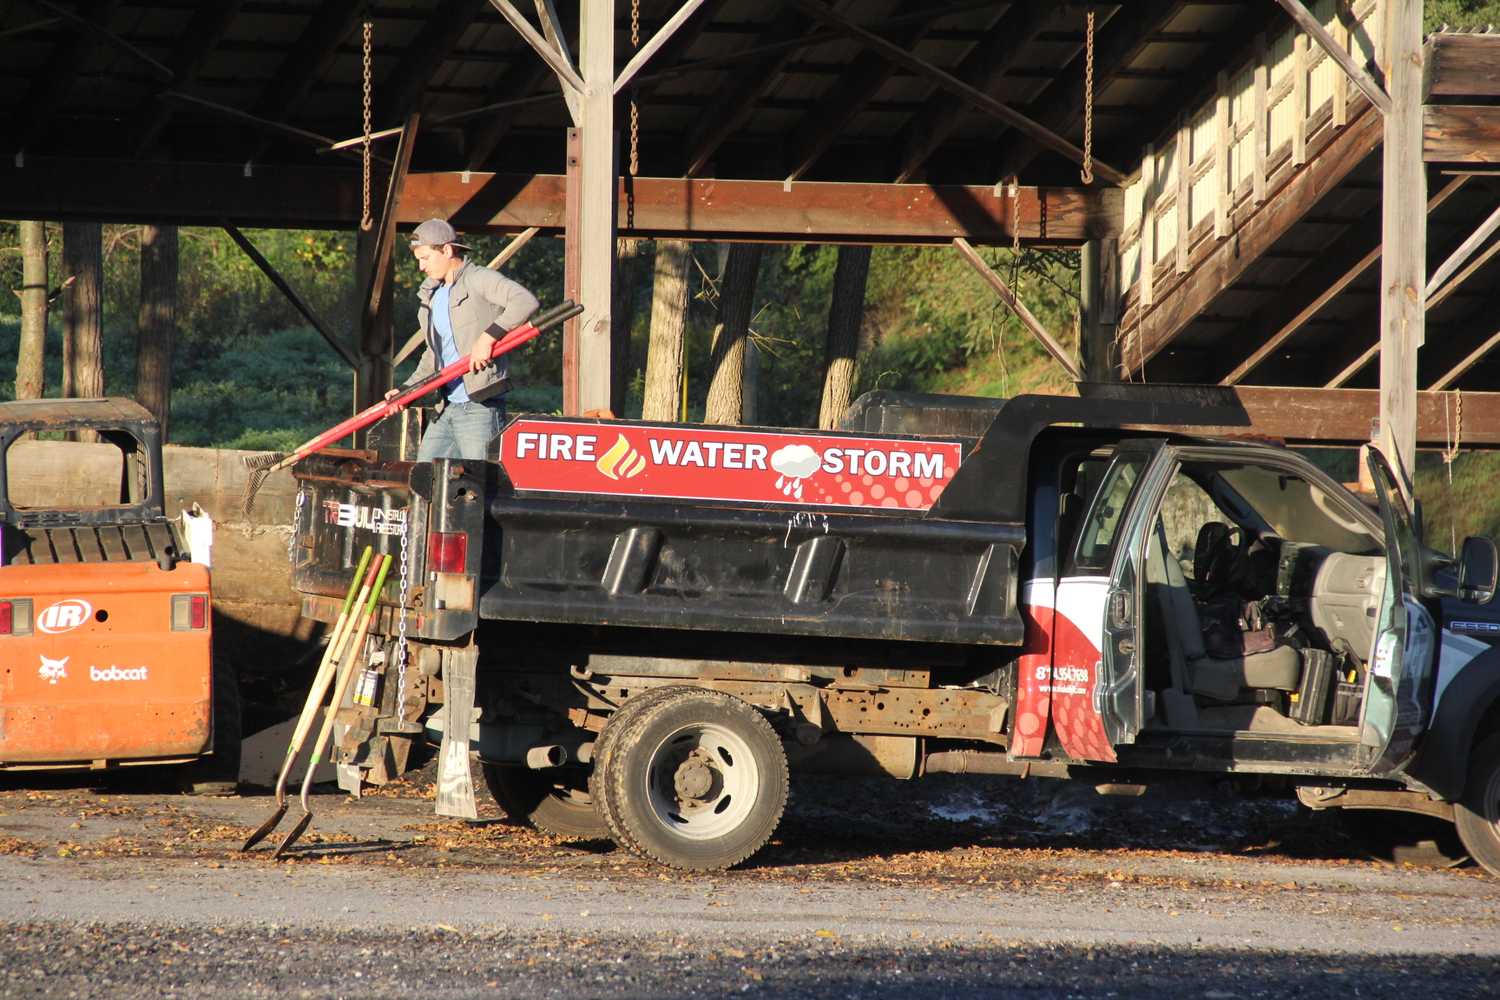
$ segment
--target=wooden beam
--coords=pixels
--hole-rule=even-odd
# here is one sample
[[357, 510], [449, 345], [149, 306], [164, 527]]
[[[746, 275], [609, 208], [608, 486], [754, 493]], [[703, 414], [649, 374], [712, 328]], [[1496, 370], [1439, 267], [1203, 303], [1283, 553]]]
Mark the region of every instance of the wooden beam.
[[[481, 169], [510, 132], [520, 108], [512, 101], [509, 106], [493, 108], [476, 121], [465, 135], [465, 162], [470, 170]], [[543, 63], [527, 59], [516, 61], [509, 66], [489, 93], [491, 97], [514, 94], [529, 94], [545, 81], [556, 78]], [[570, 89], [562, 88], [563, 95], [573, 94]], [[549, 94], [544, 99], [554, 100], [557, 94]], [[579, 99], [573, 93], [574, 102]]]
[[579, 95], [583, 95], [587, 89], [582, 78], [574, 67], [565, 62], [560, 54], [520, 13], [509, 0], [489, 0], [495, 8], [533, 50], [553, 71], [565, 85]]
[[[199, 0], [199, 6], [189, 21], [173, 52], [170, 63], [174, 87], [179, 90], [192, 86], [209, 55], [221, 42], [240, 10], [243, 0]], [[142, 155], [153, 146], [172, 115], [173, 106], [147, 98], [137, 109], [131, 132], [135, 137], [135, 155]]]
[[1500, 106], [1426, 105], [1422, 110], [1422, 153], [1424, 161], [1432, 163], [1471, 163], [1494, 164], [1500, 161]]
[[373, 323], [380, 310], [384, 293], [390, 276], [394, 238], [401, 197], [420, 123], [420, 113], [412, 112], [407, 118], [388, 179], [386, 196], [379, 220], [369, 281], [364, 290], [364, 312], [366, 324]]
[[1253, 97], [1252, 102], [1252, 201], [1256, 206], [1266, 201], [1268, 180], [1269, 130], [1268, 77], [1269, 71], [1267, 41], [1265, 34], [1261, 33], [1256, 36], [1253, 47], [1254, 61], [1252, 72]]
[[1306, 35], [1299, 33], [1294, 36], [1292, 69], [1291, 120], [1292, 129], [1291, 161], [1296, 167], [1305, 164], [1307, 157], [1307, 138], [1309, 110], [1308, 105], [1308, 77], [1309, 73], [1308, 44]]
[[687, 137], [684, 176], [695, 177], [705, 173], [722, 143], [752, 115], [755, 103], [773, 84], [795, 50], [811, 43], [807, 19], [789, 6], [781, 8], [751, 49], [766, 45], [768, 52], [732, 75], [714, 96]]
[[1500, 320], [1497, 316], [1497, 296], [1492, 295], [1489, 302], [1479, 310], [1475, 319], [1468, 325], [1489, 331], [1482, 341], [1445, 370], [1443, 374], [1432, 381], [1429, 390], [1435, 392], [1449, 389], [1454, 383], [1495, 349], [1500, 343]]
[[[79, 23], [79, 17], [70, 11], [65, 19], [75, 27], [74, 32], [57, 43], [49, 54], [47, 71], [34, 74], [13, 117], [7, 144], [17, 152], [30, 153], [34, 144], [47, 133], [49, 121], [71, 90], [81, 66], [89, 60], [97, 42], [96, 36]], [[106, 24], [121, 4], [121, 0], [105, 0], [91, 9], [92, 16]]]
[[1428, 296], [1461, 267], [1489, 238], [1500, 226], [1500, 208], [1496, 208], [1491, 214], [1432, 274], [1427, 283], [1425, 292]]
[[[901, 47], [834, 12], [818, 0], [791, 0], [792, 4], [811, 17], [845, 32], [849, 37], [878, 52], [900, 65], [931, 80], [950, 92], [1028, 136], [1041, 145], [1079, 164], [1083, 163], [1083, 151], [1054, 131], [1011, 108], [943, 70], [916, 57]], [[1114, 185], [1122, 185], [1127, 177], [1120, 171], [1095, 158], [1093, 164], [1096, 175]]]
[[1143, 365], [1204, 310], [1227, 287], [1263, 255], [1327, 193], [1381, 145], [1382, 117], [1366, 105], [1363, 113], [1343, 132], [1333, 138], [1307, 165], [1291, 174], [1272, 200], [1258, 207], [1247, 205], [1245, 217], [1235, 220], [1234, 237], [1211, 246], [1186, 279], [1179, 282], [1168, 295], [1158, 295], [1155, 307], [1148, 310], [1137, 308], [1134, 331], [1139, 338], [1138, 352], [1132, 351], [1130, 361]]
[[1187, 115], [1180, 116], [1173, 156], [1176, 186], [1175, 211], [1176, 230], [1175, 241], [1175, 270], [1179, 275], [1186, 274], [1189, 268], [1192, 220], [1192, 129]]
[[1233, 205], [1234, 182], [1230, 174], [1230, 154], [1233, 141], [1233, 127], [1230, 120], [1231, 104], [1227, 72], [1222, 70], [1218, 72], [1215, 99], [1214, 182], [1214, 202], [1213, 206], [1214, 238], [1223, 240], [1230, 235], [1230, 218]]
[[645, 44], [633, 55], [614, 80], [613, 93], [618, 95], [627, 87], [640, 71], [688, 20], [702, 4], [705, 0], [686, 0], [682, 5]]
[[[569, 47], [563, 25], [552, 0], [535, 0], [535, 5], [544, 38], [556, 51], [566, 65], [576, 67], [576, 62]], [[573, 122], [576, 124], [581, 119], [581, 96], [577, 91], [559, 84], [561, 92]]]
[[[1292, 284], [1279, 290], [1271, 304], [1251, 318], [1243, 340], [1261, 343], [1247, 358], [1220, 381], [1220, 385], [1233, 385], [1244, 379], [1297, 332], [1330, 301], [1366, 272], [1381, 256], [1381, 218], [1372, 216], [1348, 232], [1335, 248], [1325, 250], [1311, 270], [1297, 276]], [[1430, 213], [1463, 188], [1470, 178], [1453, 178], [1428, 201], [1426, 209]]]
[[1348, 78], [1360, 88], [1370, 102], [1384, 114], [1391, 113], [1391, 99], [1384, 89], [1369, 73], [1365, 68], [1356, 63], [1350, 54], [1324, 27], [1317, 17], [1310, 12], [1301, 0], [1276, 0], [1301, 30], [1324, 50]]
[[1111, 355], [1115, 340], [1120, 294], [1120, 278], [1118, 241], [1113, 238], [1087, 241], [1080, 254], [1080, 366], [1084, 380], [1092, 382], [1111, 381], [1119, 369]]
[[[1009, 245], [1012, 234], [1011, 198], [995, 195], [993, 186], [804, 182], [785, 192], [781, 182], [635, 177], [635, 225], [622, 235], [641, 238], [942, 245], [961, 235], [975, 244]], [[245, 226], [353, 229], [362, 214], [359, 171], [318, 167], [258, 167], [247, 177], [241, 165], [82, 158], [28, 157], [22, 169], [9, 158], [0, 159], [0, 218], [66, 219], [216, 225], [228, 214], [232, 223]], [[408, 174], [396, 221], [409, 226], [431, 217], [448, 218], [468, 232], [516, 232], [535, 225], [546, 235], [559, 235], [564, 226], [565, 176], [445, 172]], [[1015, 201], [1023, 244], [1079, 245], [1091, 238], [1119, 235], [1123, 200], [1118, 190], [1020, 186]], [[621, 220], [625, 216], [623, 184], [616, 192]]]
[[1425, 339], [1426, 235], [1426, 170], [1423, 162], [1422, 73], [1422, 0], [1387, 0], [1387, 81], [1392, 108], [1385, 116], [1383, 151], [1383, 246], [1381, 282], [1380, 415], [1379, 444], [1409, 498], [1415, 473], [1417, 354]]
[[1002, 278], [992, 270], [967, 241], [957, 236], [952, 243], [963, 258], [971, 265], [1047, 351], [1075, 382], [1080, 380], [1081, 375], [1078, 365], [1063, 347], [1049, 333]]
[[[316, 81], [324, 77], [337, 56], [339, 47], [359, 23], [360, 13], [367, 7], [367, 0], [326, 0], [316, 5], [311, 17], [292, 47], [271, 76], [260, 97], [252, 107], [252, 113], [259, 118], [283, 120], [292, 116], [298, 109]], [[248, 149], [246, 160], [258, 160], [266, 149], [267, 139], [259, 135]]]
[[[1246, 423], [1221, 427], [1193, 427], [1191, 433], [1209, 436], [1257, 434], [1280, 439], [1290, 444], [1356, 445], [1369, 441], [1371, 427], [1380, 410], [1380, 392], [1368, 389], [1330, 389], [1241, 386], [1205, 391], [1232, 393], [1245, 411]], [[1452, 444], [1452, 400], [1440, 392], [1422, 392], [1414, 394], [1415, 443], [1422, 448], [1441, 448]], [[1500, 393], [1486, 392], [1464, 393], [1464, 445], [1478, 448], [1500, 447]]]
[[[161, 100], [194, 105], [237, 120], [265, 133], [273, 133], [294, 138], [331, 150], [336, 143], [330, 137], [273, 120], [268, 119], [199, 97], [167, 89], [158, 95]], [[351, 156], [357, 155], [342, 147], [339, 152]], [[382, 163], [389, 163], [384, 157], [376, 156], [376, 160]]]
[[303, 317], [353, 370], [358, 368], [358, 362], [352, 351], [340, 341], [306, 301], [295, 290], [291, 285], [259, 251], [237, 226], [226, 223], [221, 227]]
[[[1118, 15], [1097, 28], [1095, 52], [1095, 90], [1100, 93], [1151, 44], [1150, 37], [1170, 24], [1187, 5], [1181, 0], [1142, 0], [1131, 3], [1123, 17]], [[1079, 53], [1027, 106], [1034, 118], [1059, 134], [1071, 130], [1082, 120], [1084, 109], [1085, 58]], [[1012, 136], [1000, 131], [995, 137], [1002, 147], [996, 177], [1019, 176], [1046, 147], [1027, 136]], [[1154, 131], [1141, 135], [1133, 128], [1132, 135], [1138, 139], [1155, 139]]]
[[106, 27], [108, 16], [118, 4], [108, 4], [105, 11], [98, 12], [101, 16], [91, 19], [50, 0], [29, 0], [33, 5], [41, 7], [75, 24], [99, 40], [132, 57], [148, 69], [163, 83], [173, 83], [175, 75], [171, 69]]
[[1428, 99], [1447, 98], [1500, 97], [1500, 34], [1459, 34], [1439, 33], [1431, 36], [1426, 45], [1424, 61], [1426, 72], [1426, 95]]
[[[787, 186], [800, 179], [838, 138], [844, 129], [893, 76], [898, 67], [880, 54], [865, 49], [856, 56], [849, 68], [800, 120], [789, 140], [789, 172], [783, 182]], [[914, 45], [928, 32], [928, 26], [921, 24], [904, 29], [899, 37], [904, 47]]]
[[403, 122], [411, 112], [421, 110], [423, 95], [471, 24], [484, 7], [484, 0], [441, 0], [440, 4], [422, 23], [422, 28], [412, 40], [404, 46], [398, 66], [375, 85], [374, 91], [376, 100], [375, 120]]
[[[954, 72], [957, 77], [988, 94], [1003, 81], [1007, 73], [1030, 49], [1040, 34], [1065, 19], [1067, 11], [1042, 4], [1022, 3], [1008, 7], [979, 43], [966, 55]], [[921, 111], [913, 114], [896, 138], [894, 146], [901, 151], [902, 161], [895, 179], [898, 184], [914, 179], [928, 159], [957, 128], [970, 111], [966, 104], [944, 94], [935, 94], [926, 101]], [[865, 53], [891, 70], [894, 66], [877, 53]], [[824, 143], [832, 143], [834, 136], [824, 131]], [[816, 129], [817, 121], [810, 116], [806, 126]], [[1110, 13], [1107, 9], [1099, 14], [1105, 18]]]
[[1140, 273], [1140, 303], [1143, 308], [1150, 308], [1155, 303], [1154, 275], [1157, 252], [1156, 240], [1157, 220], [1157, 202], [1159, 195], [1158, 172], [1159, 164], [1154, 144], [1146, 143], [1141, 168], [1141, 175], [1143, 187], [1138, 260]]

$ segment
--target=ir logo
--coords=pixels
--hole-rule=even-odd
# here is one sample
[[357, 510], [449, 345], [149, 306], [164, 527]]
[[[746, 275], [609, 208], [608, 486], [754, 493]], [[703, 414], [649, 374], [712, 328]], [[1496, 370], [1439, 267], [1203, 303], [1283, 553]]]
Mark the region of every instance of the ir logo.
[[53, 604], [43, 610], [37, 617], [37, 626], [42, 632], [53, 634], [68, 632], [82, 625], [91, 615], [93, 610], [89, 602], [79, 599], [67, 599]]

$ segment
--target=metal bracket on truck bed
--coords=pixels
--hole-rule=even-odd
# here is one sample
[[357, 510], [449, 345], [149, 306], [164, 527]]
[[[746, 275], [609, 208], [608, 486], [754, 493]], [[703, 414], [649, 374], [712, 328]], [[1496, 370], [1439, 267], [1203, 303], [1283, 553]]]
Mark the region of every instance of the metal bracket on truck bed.
[[461, 649], [445, 650], [443, 668], [445, 688], [445, 727], [440, 752], [435, 810], [437, 814], [469, 819], [477, 819], [470, 760], [468, 735], [475, 701], [478, 647], [472, 645]]

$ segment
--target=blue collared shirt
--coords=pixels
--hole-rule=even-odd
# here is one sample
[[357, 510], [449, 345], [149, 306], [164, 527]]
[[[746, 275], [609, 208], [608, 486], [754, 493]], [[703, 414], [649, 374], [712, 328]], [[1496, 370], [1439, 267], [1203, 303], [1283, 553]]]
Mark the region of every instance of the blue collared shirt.
[[[433, 293], [430, 303], [431, 317], [440, 350], [439, 369], [444, 368], [458, 360], [461, 356], [455, 342], [449, 310], [450, 284], [442, 281]], [[446, 399], [451, 403], [463, 403], [469, 400], [463, 378], [459, 377], [445, 387]]]

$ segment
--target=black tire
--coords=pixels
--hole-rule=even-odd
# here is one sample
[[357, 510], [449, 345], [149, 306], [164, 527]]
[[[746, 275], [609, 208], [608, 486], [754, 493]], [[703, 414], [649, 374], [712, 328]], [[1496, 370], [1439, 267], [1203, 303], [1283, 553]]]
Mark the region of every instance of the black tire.
[[242, 704], [238, 682], [238, 672], [229, 661], [221, 657], [215, 659], [212, 670], [212, 753], [187, 767], [181, 780], [182, 790], [188, 794], [203, 796], [227, 796], [237, 794], [242, 746]]
[[1455, 807], [1455, 823], [1460, 838], [1474, 860], [1492, 875], [1500, 877], [1500, 734], [1494, 734], [1479, 743], [1470, 761], [1469, 774], [1465, 796]]
[[610, 717], [596, 740], [588, 786], [596, 809], [605, 822], [608, 834], [619, 846], [640, 853], [630, 842], [628, 834], [621, 825], [609, 793], [609, 787], [602, 777], [605, 772], [606, 765], [619, 738], [633, 723], [646, 708], [663, 698], [678, 693], [695, 689], [681, 685], [670, 685], [649, 690], [631, 698]]
[[616, 740], [602, 766], [610, 803], [629, 849], [669, 867], [701, 871], [726, 869], [744, 861], [766, 845], [779, 823], [788, 793], [788, 768], [782, 742], [762, 714], [745, 702], [718, 692], [692, 689], [674, 691], [644, 706]]
[[545, 833], [568, 839], [608, 839], [609, 832], [588, 791], [586, 777], [580, 768], [561, 768], [539, 771], [520, 766], [484, 762], [483, 768], [484, 777], [490, 793], [503, 812], [512, 819], [526, 823]]

